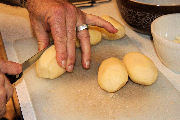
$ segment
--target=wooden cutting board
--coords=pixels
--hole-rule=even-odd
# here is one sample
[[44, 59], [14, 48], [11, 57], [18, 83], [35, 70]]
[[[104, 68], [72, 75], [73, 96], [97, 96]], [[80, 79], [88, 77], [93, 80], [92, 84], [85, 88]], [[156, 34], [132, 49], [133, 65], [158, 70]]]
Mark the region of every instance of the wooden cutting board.
[[[133, 44], [131, 38], [130, 40], [127, 36], [122, 39], [115, 41], [108, 41], [104, 40], [96, 46], [92, 46], [92, 61], [90, 70], [85, 70], [82, 68], [80, 60], [81, 58], [80, 50], [77, 48], [76, 57], [76, 63], [75, 68], [73, 73], [65, 73], [60, 77], [53, 80], [38, 78], [35, 72], [35, 65], [31, 66], [24, 74], [24, 79], [27, 85], [29, 94], [36, 114], [38, 120], [105, 120], [180, 120], [180, 94], [171, 84], [164, 75], [159, 72], [159, 74], [157, 82], [150, 86], [144, 86], [133, 83], [130, 79], [127, 84], [121, 89], [115, 93], [108, 93], [104, 91], [98, 86], [97, 79], [97, 72], [101, 61], [109, 57], [117, 57], [121, 59], [127, 53], [133, 51], [139, 51], [138, 47]], [[37, 52], [37, 44], [35, 39], [31, 38], [23, 40], [18, 40], [14, 45], [19, 61], [22, 62]]]

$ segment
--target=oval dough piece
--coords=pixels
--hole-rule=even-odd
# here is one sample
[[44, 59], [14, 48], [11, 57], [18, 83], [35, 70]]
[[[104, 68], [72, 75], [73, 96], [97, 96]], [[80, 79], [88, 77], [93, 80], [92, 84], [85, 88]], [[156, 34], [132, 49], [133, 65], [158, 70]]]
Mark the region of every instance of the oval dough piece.
[[[91, 45], [95, 45], [99, 43], [100, 41], [101, 43], [102, 38], [101, 31], [100, 33], [100, 28], [96, 26], [89, 26], [89, 29], [88, 29], [90, 37], [90, 43]], [[78, 38], [76, 41], [76, 47], [80, 47], [80, 44]]]
[[123, 63], [117, 58], [112, 57], [110, 58], [109, 58], [103, 61], [100, 66], [98, 72], [98, 83], [102, 89], [103, 89], [108, 92], [115, 92], [119, 90], [119, 89], [125, 85], [128, 80], [128, 74], [126, 69]]
[[118, 32], [114, 34], [107, 31], [103, 28], [101, 28], [102, 38], [108, 40], [117, 40], [123, 37], [124, 35], [125, 37], [125, 30], [123, 25], [119, 22], [113, 18], [109, 16], [102, 16], [103, 19], [109, 22], [117, 29], [118, 29]]
[[64, 73], [65, 71], [65, 69], [59, 66], [56, 60], [56, 55], [55, 46], [53, 45], [44, 52], [36, 63], [36, 72], [39, 77], [43, 78], [47, 78], [54, 79], [58, 77]]
[[180, 36], [177, 36], [175, 40], [173, 41], [176, 43], [180, 43]]
[[153, 62], [149, 58], [142, 54], [137, 52], [131, 52], [127, 54], [126, 54], [123, 59], [123, 63], [124, 62], [128, 72], [129, 76], [133, 82], [144, 85], [150, 85], [154, 83], [157, 79], [158, 73], [158, 71], [156, 67]]

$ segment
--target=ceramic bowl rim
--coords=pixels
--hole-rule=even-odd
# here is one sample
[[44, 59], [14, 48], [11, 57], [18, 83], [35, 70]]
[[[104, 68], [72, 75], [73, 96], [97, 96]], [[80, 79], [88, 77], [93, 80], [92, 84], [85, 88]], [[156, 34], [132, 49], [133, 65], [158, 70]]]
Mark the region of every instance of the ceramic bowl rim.
[[180, 13], [172, 13], [174, 14], [169, 14], [161, 16], [157, 18], [152, 22], [151, 27], [151, 31], [153, 38], [154, 41], [154, 35], [158, 37], [158, 39], [160, 39], [163, 43], [167, 43], [173, 46], [175, 46], [175, 47], [180, 49], [180, 44], [178, 43], [173, 42], [163, 37], [158, 33], [156, 32], [155, 28], [154, 28], [157, 22], [161, 21], [161, 19], [163, 19], [165, 17], [170, 16], [174, 16], [179, 15], [180, 17]]
[[180, 4], [170, 5], [161, 5], [155, 4], [145, 3], [134, 0], [127, 0], [127, 1], [141, 5], [150, 6], [163, 7], [172, 7], [179, 6], [180, 8]]

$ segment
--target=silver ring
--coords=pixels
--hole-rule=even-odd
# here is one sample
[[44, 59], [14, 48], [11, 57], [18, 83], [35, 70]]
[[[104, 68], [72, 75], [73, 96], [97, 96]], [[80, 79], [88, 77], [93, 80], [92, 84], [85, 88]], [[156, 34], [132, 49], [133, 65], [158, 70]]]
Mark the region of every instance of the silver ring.
[[77, 30], [78, 32], [83, 30], [88, 29], [88, 25], [87, 24], [83, 24], [79, 26], [78, 25]]

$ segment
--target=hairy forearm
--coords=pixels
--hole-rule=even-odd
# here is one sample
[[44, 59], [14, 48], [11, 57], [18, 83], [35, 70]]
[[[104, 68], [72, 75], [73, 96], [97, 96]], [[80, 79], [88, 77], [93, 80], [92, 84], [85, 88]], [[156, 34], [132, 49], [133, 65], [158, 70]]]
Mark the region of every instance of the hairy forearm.
[[0, 0], [0, 3], [3, 3], [11, 5], [15, 5], [23, 7], [27, 6], [26, 5], [26, 1], [28, 0]]

